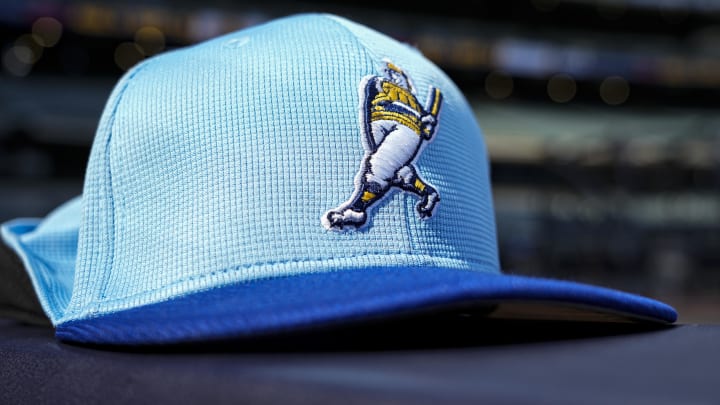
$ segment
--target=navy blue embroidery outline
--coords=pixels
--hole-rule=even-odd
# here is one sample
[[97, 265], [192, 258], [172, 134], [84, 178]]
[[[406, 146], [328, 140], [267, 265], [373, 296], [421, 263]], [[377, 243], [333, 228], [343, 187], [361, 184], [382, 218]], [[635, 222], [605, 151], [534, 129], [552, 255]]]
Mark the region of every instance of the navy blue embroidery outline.
[[[419, 197], [420, 201], [416, 205], [416, 212], [420, 219], [425, 220], [433, 216], [441, 197], [436, 188], [426, 180], [421, 177], [415, 164], [417, 158], [434, 138], [438, 130], [443, 96], [438, 88], [430, 86], [425, 105], [420, 104], [411, 78], [402, 70], [386, 58], [382, 75], [368, 75], [362, 79], [358, 89], [361, 101], [360, 115], [362, 144], [365, 150], [359, 170], [354, 178], [354, 190], [350, 198], [337, 207], [326, 212], [320, 219], [326, 230], [339, 231], [364, 228], [374, 208], [383, 200], [399, 189]], [[394, 169], [392, 178], [384, 179], [385, 185], [380, 182], [368, 181], [368, 175], [375, 176], [371, 169], [370, 161], [390, 134], [398, 129], [398, 125], [402, 125], [416, 134], [420, 140], [411, 156], [403, 160], [404, 164]], [[400, 88], [400, 93], [412, 96], [410, 103], [416, 105], [416, 110], [404, 103], [386, 102], [379, 99], [376, 103], [381, 105], [378, 114], [392, 116], [397, 115], [399, 119], [410, 123], [415, 129], [394, 119], [386, 119], [386, 123], [394, 121], [395, 125], [389, 128], [379, 128], [385, 131], [381, 142], [376, 145], [372, 130], [373, 103], [380, 94], [383, 83]]]

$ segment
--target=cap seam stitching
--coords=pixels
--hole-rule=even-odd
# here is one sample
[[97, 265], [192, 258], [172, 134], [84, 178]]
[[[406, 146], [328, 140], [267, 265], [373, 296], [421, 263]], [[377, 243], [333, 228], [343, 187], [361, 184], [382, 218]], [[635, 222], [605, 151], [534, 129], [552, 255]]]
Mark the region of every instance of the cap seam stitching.
[[[226, 274], [236, 272], [258, 266], [268, 265], [289, 264], [316, 262], [328, 260], [333, 260], [333, 258], [319, 260], [315, 259], [307, 259], [270, 262], [260, 262], [234, 266], [198, 275], [189, 276], [184, 278], [160, 287], [125, 296], [108, 299], [96, 302], [94, 308], [90, 309], [88, 313], [97, 313], [99, 309], [97, 304], [110, 303], [160, 291], [166, 289], [172, 288], [177, 285], [190, 281], [196, 281], [201, 280], [222, 274]], [[319, 274], [332, 272], [332, 270], [323, 270], [325, 271], [314, 272], [310, 271], [295, 273], [277, 275], [236, 281], [237, 282], [247, 282], [256, 280], [277, 278], [280, 277], [291, 277], [296, 275], [309, 274], [315, 273]], [[374, 256], [405, 256], [418, 258], [422, 259], [433, 258], [462, 262], [457, 259], [427, 255], [417, 256], [406, 253], [395, 253], [393, 254], [374, 254]], [[493, 263], [486, 261], [461, 261], [469, 265], [474, 265], [491, 270], [497, 270]], [[350, 259], [367, 256], [368, 255], [352, 255], [340, 259]], [[468, 271], [472, 270], [460, 268], [450, 268], [451, 270]]]
[[111, 207], [111, 231], [107, 234], [112, 235], [110, 255], [107, 262], [109, 271], [104, 272], [100, 292], [100, 297], [105, 299], [109, 280], [113, 272], [114, 259], [116, 252], [116, 217], [117, 219], [115, 199], [119, 199], [114, 195], [113, 172], [111, 165], [111, 143], [114, 138], [115, 124], [118, 110], [128, 89], [136, 76], [150, 64], [155, 59], [147, 60], [136, 67], [128, 76], [122, 88], [117, 96], [117, 100], [113, 108], [108, 125], [109, 129], [109, 133], [105, 148], [105, 154], [104, 158], [107, 163], [107, 170], [109, 194], [110, 196], [109, 200]]

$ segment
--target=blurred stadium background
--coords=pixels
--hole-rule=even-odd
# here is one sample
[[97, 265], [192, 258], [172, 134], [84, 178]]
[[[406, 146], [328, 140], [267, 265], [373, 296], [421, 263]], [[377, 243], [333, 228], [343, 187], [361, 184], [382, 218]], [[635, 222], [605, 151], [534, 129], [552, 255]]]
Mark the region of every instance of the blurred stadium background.
[[516, 0], [478, 2], [442, 1], [427, 9], [405, 2], [329, 2], [138, 1], [31, 1], [7, 0], [0, 3], [0, 221], [22, 216], [43, 216], [60, 203], [81, 192], [83, 174], [97, 122], [112, 87], [123, 72], [143, 58], [284, 15], [306, 11], [326, 11], [349, 17], [414, 45], [445, 70], [467, 94], [485, 132], [491, 158], [501, 259], [506, 271], [576, 280], [624, 289], [662, 299], [678, 308], [681, 322], [720, 322], [720, 69], [720, 2], [707, 0]]

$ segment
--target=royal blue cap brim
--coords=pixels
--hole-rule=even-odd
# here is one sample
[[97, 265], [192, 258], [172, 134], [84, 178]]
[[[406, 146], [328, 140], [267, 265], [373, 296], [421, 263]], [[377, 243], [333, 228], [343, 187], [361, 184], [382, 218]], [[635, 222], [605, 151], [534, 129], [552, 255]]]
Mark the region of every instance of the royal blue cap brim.
[[86, 319], [57, 324], [56, 335], [61, 341], [116, 345], [141, 345], [208, 341], [259, 336], [344, 323], [412, 314], [451, 308], [491, 308], [496, 304], [522, 302], [537, 305], [552, 304], [598, 314], [606, 314], [633, 320], [672, 324], [678, 317], [673, 307], [649, 298], [616, 290], [567, 281], [523, 276], [437, 268], [370, 268], [361, 270], [306, 274], [251, 281], [176, 297], [171, 300]]

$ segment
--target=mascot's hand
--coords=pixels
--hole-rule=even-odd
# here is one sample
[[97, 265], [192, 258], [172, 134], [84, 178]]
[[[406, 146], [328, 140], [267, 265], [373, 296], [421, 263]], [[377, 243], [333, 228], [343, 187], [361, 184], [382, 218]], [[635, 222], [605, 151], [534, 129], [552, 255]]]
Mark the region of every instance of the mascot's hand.
[[434, 131], [437, 120], [434, 116], [430, 114], [426, 114], [421, 118], [422, 126], [422, 137], [428, 140], [434, 135]]

